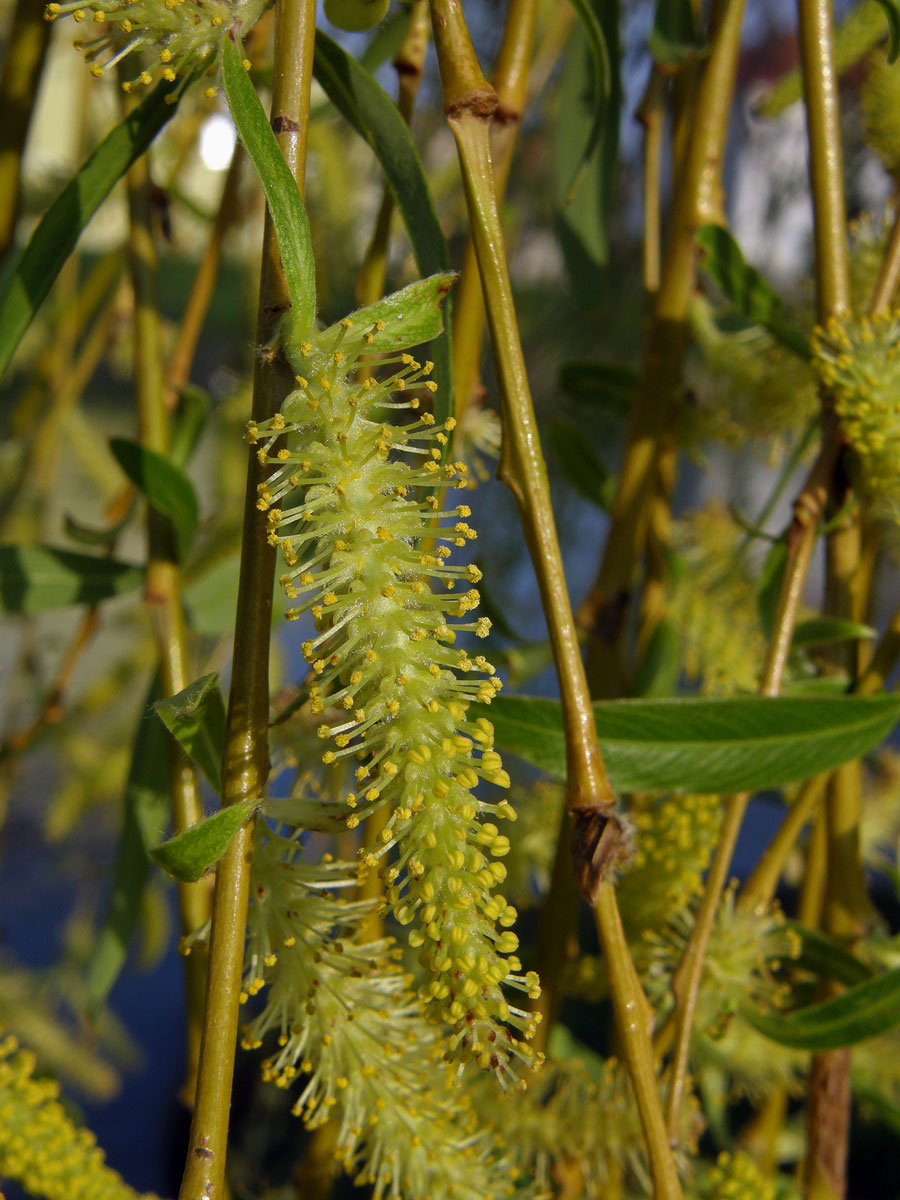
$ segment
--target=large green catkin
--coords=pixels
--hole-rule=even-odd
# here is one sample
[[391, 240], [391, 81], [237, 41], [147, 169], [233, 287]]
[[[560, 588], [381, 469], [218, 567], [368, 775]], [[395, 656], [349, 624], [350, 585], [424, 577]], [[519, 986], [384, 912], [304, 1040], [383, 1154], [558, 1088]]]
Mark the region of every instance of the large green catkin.
[[[475, 536], [465, 504], [440, 512], [435, 488], [466, 485], [464, 464], [440, 461], [454, 421], [440, 427], [428, 411], [416, 418], [420, 400], [413, 390], [434, 391], [430, 367], [403, 353], [381, 361], [396, 368], [383, 382], [354, 375], [381, 324], [357, 328], [349, 318], [314, 340], [284, 349], [299, 385], [272, 420], [250, 427], [248, 437], [273, 472], [260, 488], [259, 506], [268, 513], [271, 542], [281, 547], [288, 568], [280, 583], [300, 604], [287, 611], [290, 620], [311, 612], [318, 632], [302, 646], [315, 678], [310, 688], [312, 711], [337, 714], [318, 731], [331, 744], [322, 761], [358, 760], [354, 790], [346, 794], [349, 829], [383, 805], [391, 810], [378, 847], [364, 852], [365, 867], [382, 866], [388, 905], [401, 925], [419, 922], [409, 936], [427, 976], [418, 993], [431, 1020], [452, 1027], [446, 1056], [461, 1065], [474, 1058], [481, 1067], [515, 1078], [511, 1060], [536, 1061], [527, 1042], [535, 1030], [535, 1016], [509, 1003], [503, 989], [510, 986], [537, 996], [537, 976], [522, 971], [514, 932], [515, 910], [497, 890], [507, 876], [502, 860], [510, 845], [495, 822], [516, 816], [506, 797], [481, 799], [473, 792], [481, 779], [504, 788], [509, 785], [487, 720], [467, 717], [470, 700], [489, 702], [500, 686], [491, 663], [455, 645], [460, 632], [486, 637], [491, 624], [486, 618], [466, 619], [479, 602], [476, 566], [450, 564], [451, 546], [463, 547]], [[403, 410], [414, 418], [408, 424], [382, 424], [380, 415]], [[424, 552], [418, 543], [427, 535], [438, 548]]]

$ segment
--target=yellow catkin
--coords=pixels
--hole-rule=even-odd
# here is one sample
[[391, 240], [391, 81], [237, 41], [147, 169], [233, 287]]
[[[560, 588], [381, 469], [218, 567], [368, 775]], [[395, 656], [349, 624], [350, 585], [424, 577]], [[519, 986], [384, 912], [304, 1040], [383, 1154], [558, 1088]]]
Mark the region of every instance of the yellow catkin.
[[[54, 1080], [35, 1077], [35, 1057], [30, 1051], [20, 1049], [14, 1036], [6, 1036], [0, 1043], [0, 1184], [5, 1180], [17, 1181], [30, 1195], [48, 1200], [72, 1200], [82, 1197], [92, 1200], [139, 1200], [137, 1193], [125, 1183], [120, 1175], [105, 1164], [103, 1154], [89, 1131], [74, 1124], [59, 1101], [59, 1088]], [[141, 1200], [155, 1200], [148, 1195]]]

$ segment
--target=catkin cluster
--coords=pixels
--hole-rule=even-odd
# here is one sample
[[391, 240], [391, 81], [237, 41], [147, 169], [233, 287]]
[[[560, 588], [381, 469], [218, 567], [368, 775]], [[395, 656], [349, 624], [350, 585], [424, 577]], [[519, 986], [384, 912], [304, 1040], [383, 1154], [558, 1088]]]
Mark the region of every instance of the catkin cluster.
[[[171, 103], [195, 74], [212, 67], [225, 31], [235, 30], [239, 35], [251, 29], [267, 6], [268, 0], [111, 0], [73, 0], [60, 4], [54, 0], [45, 9], [46, 19], [53, 21], [69, 14], [76, 23], [93, 32], [93, 36], [80, 37], [73, 42], [91, 65], [91, 72], [97, 79], [135, 52], [142, 61], [141, 69], [132, 79], [122, 82], [126, 93], [160, 79], [181, 84], [166, 98]], [[215, 96], [215, 87], [209, 87], [207, 97]]]
[[418, 922], [408, 937], [426, 974], [418, 993], [431, 1020], [452, 1027], [446, 1056], [461, 1065], [471, 1059], [506, 1078], [515, 1058], [531, 1062], [535, 1017], [508, 1002], [504, 987], [538, 995], [537, 976], [522, 970], [512, 926], [517, 914], [501, 893], [509, 844], [498, 823], [516, 816], [506, 797], [477, 797], [478, 782], [508, 787], [489, 721], [468, 717], [469, 701], [489, 702], [500, 686], [490, 662], [456, 643], [461, 633], [485, 638], [491, 622], [469, 615], [479, 604], [477, 567], [451, 563], [452, 547], [463, 547], [475, 537], [466, 504], [442, 509], [436, 491], [466, 485], [464, 464], [442, 462], [453, 420], [441, 426], [420, 405], [419, 393], [433, 393], [432, 366], [401, 352], [381, 361], [392, 373], [381, 381], [358, 369], [381, 328], [348, 319], [310, 341], [284, 348], [298, 385], [275, 417], [248, 430], [262, 464], [273, 468], [259, 493], [259, 507], [267, 512], [271, 543], [281, 547], [287, 568], [280, 583], [298, 604], [287, 612], [289, 620], [312, 614], [317, 632], [301, 648], [312, 670], [311, 708], [323, 718], [318, 734], [328, 744], [323, 763], [355, 762], [354, 787], [345, 795], [348, 829], [383, 807], [389, 814], [377, 845], [363, 854], [366, 868], [382, 867], [388, 905], [401, 925]]
[[497, 1200], [511, 1191], [507, 1169], [492, 1136], [479, 1127], [466, 1091], [449, 1087], [440, 1031], [422, 1017], [422, 1004], [410, 990], [410, 975], [394, 960], [400, 953], [389, 938], [366, 942], [360, 931], [373, 903], [342, 899], [340, 893], [355, 888], [358, 870], [351, 864], [327, 860], [317, 865], [301, 862], [301, 835], [274, 831], [261, 823], [257, 830], [252, 868], [252, 889], [242, 1003], [266, 989], [264, 1006], [241, 1030], [245, 1049], [268, 1048], [262, 1076], [280, 1088], [300, 1088], [292, 1110], [312, 1128], [336, 1118], [335, 1155], [359, 1185], [371, 1185], [376, 1200], [423, 1200], [440, 1195], [465, 1200]]
[[53, 1079], [35, 1077], [35, 1056], [28, 1051], [19, 1049], [15, 1038], [8, 1036], [0, 1040], [0, 1185], [5, 1180], [17, 1181], [30, 1195], [48, 1200], [70, 1200], [74, 1197], [89, 1197], [93, 1200], [139, 1200], [137, 1193], [126, 1184], [119, 1174], [105, 1164], [103, 1155], [90, 1132], [73, 1124], [59, 1100], [59, 1086]]
[[872, 496], [883, 498], [895, 506], [899, 496], [897, 463], [900, 452], [900, 358], [897, 351], [900, 338], [900, 309], [879, 315], [834, 319], [815, 330], [812, 342], [813, 364], [820, 379], [830, 391], [846, 437], [859, 455], [863, 473], [863, 484]]

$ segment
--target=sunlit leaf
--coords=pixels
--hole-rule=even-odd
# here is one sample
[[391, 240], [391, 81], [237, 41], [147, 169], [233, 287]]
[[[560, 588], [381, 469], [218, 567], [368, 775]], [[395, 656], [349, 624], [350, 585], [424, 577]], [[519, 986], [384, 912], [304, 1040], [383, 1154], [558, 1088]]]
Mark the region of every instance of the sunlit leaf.
[[292, 305], [291, 324], [294, 340], [303, 340], [312, 328], [315, 315], [315, 266], [307, 215], [298, 187], [279, 146], [255, 89], [243, 64], [241, 53], [233, 40], [227, 37], [223, 39], [222, 76], [229, 107], [239, 135], [253, 163], [263, 187], [276, 236]]
[[154, 847], [151, 851], [152, 858], [169, 874], [185, 882], [194, 882], [219, 860], [237, 831], [259, 807], [259, 800], [250, 799], [225, 807], [182, 833]]
[[[405, 224], [420, 274], [425, 277], [447, 273], [449, 265], [449, 255], [431, 195], [425, 171], [409, 130], [396, 105], [367, 70], [331, 39], [317, 30], [314, 63], [315, 77], [335, 106], [371, 147], [381, 165]], [[434, 414], [437, 422], [442, 422], [452, 415], [453, 404], [450, 347], [450, 304], [445, 303], [444, 330], [431, 346], [430, 353], [435, 362], [435, 378], [439, 385], [434, 402]]]
[[[880, 743], [900, 719], [900, 698], [889, 696], [844, 696], [825, 698], [691, 698], [597, 702], [594, 707], [600, 745], [613, 787], [619, 792], [680, 790], [707, 793], [725, 793], [774, 787], [808, 778], [862, 755]], [[562, 779], [566, 776], [565, 739], [559, 700], [501, 695], [489, 706], [476, 705], [470, 710], [493, 724], [497, 746]]]
[[[444, 325], [443, 310], [445, 299], [456, 281], [458, 275], [447, 272], [418, 281], [370, 305], [349, 314], [355, 326], [372, 330], [369, 349], [375, 353], [405, 349], [434, 340], [442, 331]], [[339, 322], [320, 334], [321, 344], [328, 345], [329, 335], [338, 335], [341, 326]], [[382, 327], [374, 330], [376, 322]]]

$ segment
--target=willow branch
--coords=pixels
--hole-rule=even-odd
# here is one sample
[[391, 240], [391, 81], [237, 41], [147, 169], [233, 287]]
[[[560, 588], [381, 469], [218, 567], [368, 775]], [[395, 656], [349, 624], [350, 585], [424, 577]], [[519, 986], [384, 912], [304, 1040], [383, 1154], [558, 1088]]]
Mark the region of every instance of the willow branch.
[[641, 1116], [657, 1200], [679, 1200], [681, 1191], [665, 1132], [653, 1067], [647, 1005], [627, 949], [607, 868], [621, 850], [622, 831], [597, 741], [592, 709], [569, 601], [511, 291], [497, 208], [487, 126], [497, 97], [480, 72], [459, 0], [431, 0], [432, 22], [441, 75], [445, 112], [456, 141], [500, 384], [504, 439], [499, 476], [516, 497], [540, 588], [559, 678], [566, 734], [568, 784], [567, 809], [575, 817], [574, 864], [584, 894], [596, 905], [595, 915], [610, 978], [617, 1024]]
[[[196, 1100], [180, 1200], [217, 1200], [223, 1194], [230, 1101], [234, 1066], [247, 911], [253, 826], [251, 821], [236, 834], [217, 868], [204, 1023]], [[237, 612], [223, 769], [222, 804], [227, 805], [262, 796], [268, 773], [269, 648], [276, 550], [268, 544], [265, 515], [255, 506], [263, 469], [253, 452], [249, 453]], [[316, 7], [308, 0], [277, 0], [271, 122], [286, 160], [302, 191], [305, 168]], [[258, 345], [270, 343], [278, 316], [289, 302], [274, 231], [267, 214], [264, 236], [257, 330]], [[252, 419], [266, 421], [276, 412], [292, 383], [286, 363], [258, 358], [255, 365]]]

